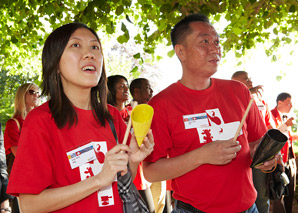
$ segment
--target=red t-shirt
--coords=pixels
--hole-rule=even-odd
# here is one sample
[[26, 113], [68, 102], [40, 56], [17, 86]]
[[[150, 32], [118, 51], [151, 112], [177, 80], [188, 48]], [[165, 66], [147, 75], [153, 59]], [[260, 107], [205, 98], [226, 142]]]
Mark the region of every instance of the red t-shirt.
[[[212, 79], [212, 83], [210, 87], [204, 90], [193, 90], [186, 87], [179, 82], [173, 84], [151, 99], [149, 103], [154, 109], [154, 115], [152, 124], [152, 128], [155, 141], [154, 151], [145, 160], [150, 162], [154, 162], [161, 158], [181, 156], [181, 155], [203, 146], [207, 143], [217, 140], [224, 140], [233, 138], [251, 98], [250, 92], [242, 83], [228, 80]], [[251, 162], [249, 143], [257, 140], [263, 136], [266, 132], [266, 128], [255, 103], [253, 103], [242, 129], [243, 133], [237, 139], [240, 143], [242, 148], [237, 154], [236, 158], [226, 165], [215, 165], [205, 164], [198, 167], [194, 170], [172, 180], [173, 197], [177, 199], [190, 204], [204, 212], [240, 212], [246, 210], [252, 206], [256, 199], [256, 193], [252, 179], [252, 174], [250, 166]]]
[[[106, 127], [102, 127], [94, 118], [91, 110], [84, 110], [75, 108], [78, 118], [78, 124], [74, 125], [70, 128], [66, 127], [59, 130], [51, 116], [47, 102], [31, 111], [27, 117], [23, 126], [18, 149], [18, 153], [14, 163], [7, 190], [9, 194], [17, 195], [23, 193], [38, 194], [48, 188], [57, 188], [73, 184], [94, 175], [95, 171], [100, 167], [94, 168], [91, 164], [102, 166], [104, 157], [103, 152], [96, 153], [97, 160], [83, 164], [73, 169], [71, 168], [67, 153], [91, 142], [102, 143], [102, 147], [98, 146], [93, 148], [100, 148], [101, 152], [103, 146], [108, 151], [117, 144], [107, 121]], [[123, 205], [118, 193], [116, 180], [112, 185], [113, 205], [106, 205], [112, 203], [110, 195], [104, 198], [98, 196], [97, 192], [92, 194], [78, 202], [55, 212], [122, 212]], [[126, 127], [117, 109], [109, 105], [109, 110], [114, 119], [114, 123], [119, 140], [122, 141], [125, 133]], [[103, 207], [99, 207], [99, 202], [102, 202]]]
[[11, 147], [14, 146], [18, 146], [19, 139], [21, 131], [19, 130], [21, 129], [23, 125], [24, 120], [20, 117], [15, 118], [18, 120], [20, 127], [20, 129], [19, 128], [15, 120], [11, 119], [8, 120], [6, 124], [4, 135], [4, 144], [6, 155], [10, 154], [11, 152]]

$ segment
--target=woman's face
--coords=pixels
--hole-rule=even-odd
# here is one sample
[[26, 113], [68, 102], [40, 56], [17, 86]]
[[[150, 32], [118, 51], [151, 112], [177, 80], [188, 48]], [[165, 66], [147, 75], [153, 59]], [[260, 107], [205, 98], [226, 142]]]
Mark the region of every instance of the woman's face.
[[116, 93], [116, 101], [119, 102], [124, 102], [128, 100], [129, 98], [129, 91], [128, 84], [126, 80], [121, 78], [115, 85]]
[[25, 101], [26, 107], [31, 108], [33, 108], [39, 105], [40, 101], [40, 92], [39, 88], [31, 88], [26, 92], [25, 97]]
[[79, 89], [90, 89], [98, 84], [102, 73], [103, 56], [99, 41], [97, 39], [94, 34], [87, 29], [83, 28], [79, 28], [72, 34], [65, 48], [60, 60], [59, 65], [59, 71], [64, 91], [67, 94], [71, 93], [78, 94], [75, 92]]

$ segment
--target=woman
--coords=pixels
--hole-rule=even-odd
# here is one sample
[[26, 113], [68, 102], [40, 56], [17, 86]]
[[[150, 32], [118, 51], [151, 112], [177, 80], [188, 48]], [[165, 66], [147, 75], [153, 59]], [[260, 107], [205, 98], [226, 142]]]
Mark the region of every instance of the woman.
[[113, 75], [108, 77], [108, 83], [107, 81], [109, 91], [108, 102], [110, 104], [116, 107], [119, 111], [121, 116], [125, 122], [128, 122], [129, 118], [130, 112], [133, 108], [130, 106], [125, 106], [125, 102], [127, 102], [129, 98], [129, 88], [127, 79], [124, 76], [120, 75]]
[[[32, 83], [25, 83], [18, 88], [15, 96], [14, 105], [14, 113], [12, 117], [12, 119], [7, 120], [4, 136], [6, 156], [12, 153], [14, 157], [16, 154], [17, 149], [19, 140], [20, 133], [23, 125], [23, 123], [28, 113], [37, 106], [39, 105], [40, 101], [40, 90], [38, 86], [36, 84]], [[10, 168], [9, 171], [10, 173]]]
[[[11, 119], [7, 121], [5, 130], [4, 135], [4, 145], [6, 154], [7, 170], [9, 176], [13, 165], [15, 158], [18, 146], [20, 135], [24, 120], [29, 112], [40, 104], [40, 88], [36, 84], [32, 83], [25, 83], [18, 88], [15, 96], [14, 105], [14, 113]], [[17, 213], [19, 212], [18, 200], [14, 197], [11, 201], [12, 208], [12, 212]]]
[[[123, 176], [127, 171], [127, 162], [134, 176], [138, 164], [153, 151], [153, 141], [152, 132], [148, 135], [143, 146], [138, 148], [135, 138], [131, 136], [130, 145], [117, 144], [109, 125], [108, 121], [112, 119], [120, 142], [124, 137], [126, 126], [116, 108], [107, 105], [106, 82], [106, 75], [104, 66], [103, 53], [100, 41], [95, 31], [80, 23], [71, 23], [54, 30], [46, 40], [42, 54], [43, 76], [43, 94], [50, 96], [49, 101], [32, 111], [24, 123], [19, 148], [21, 154], [17, 156], [8, 187], [8, 192], [19, 195], [22, 212], [122, 212], [123, 205], [117, 189], [116, 175], [119, 171]], [[24, 177], [20, 178], [21, 173]]]

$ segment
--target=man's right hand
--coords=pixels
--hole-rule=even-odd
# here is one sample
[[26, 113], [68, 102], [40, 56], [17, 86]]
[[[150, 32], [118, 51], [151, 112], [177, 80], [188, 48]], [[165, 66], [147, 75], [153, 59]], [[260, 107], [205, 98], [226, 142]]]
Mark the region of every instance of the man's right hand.
[[199, 148], [203, 152], [201, 152], [204, 156], [204, 160], [203, 164], [223, 165], [229, 163], [237, 156], [237, 151], [238, 153], [241, 149], [241, 145], [239, 145], [239, 142], [232, 139], [228, 140], [219, 140], [211, 142]]
[[291, 127], [292, 126], [294, 125], [293, 120], [294, 122], [294, 118], [292, 117], [288, 119], [285, 123], [286, 125]]

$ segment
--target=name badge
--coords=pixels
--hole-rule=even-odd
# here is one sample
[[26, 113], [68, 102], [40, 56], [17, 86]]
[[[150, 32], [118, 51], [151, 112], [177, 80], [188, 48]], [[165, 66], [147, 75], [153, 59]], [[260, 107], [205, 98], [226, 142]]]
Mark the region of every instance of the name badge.
[[85, 145], [68, 152], [67, 151], [67, 156], [69, 160], [72, 169], [73, 169], [91, 161], [96, 159], [96, 155], [92, 143], [89, 143]]
[[197, 113], [199, 114], [185, 115], [183, 116], [183, 120], [185, 127], [185, 129], [198, 128], [206, 127], [210, 126], [208, 120], [207, 114], [205, 113]]

